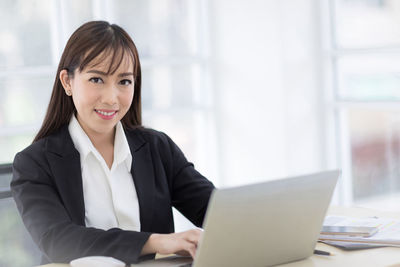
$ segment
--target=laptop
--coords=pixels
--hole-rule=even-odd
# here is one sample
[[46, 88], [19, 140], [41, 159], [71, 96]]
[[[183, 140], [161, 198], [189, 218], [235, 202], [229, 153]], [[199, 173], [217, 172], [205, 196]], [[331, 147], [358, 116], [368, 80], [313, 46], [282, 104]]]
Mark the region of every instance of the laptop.
[[[231, 188], [215, 190], [211, 197], [205, 219], [203, 236], [199, 243], [195, 258], [192, 264], [193, 267], [255, 266], [270, 266], [304, 259], [312, 255], [336, 184], [341, 171], [328, 171], [314, 174], [269, 181], [261, 183]], [[143, 266], [157, 266], [157, 261], [164, 266], [190, 266], [181, 264], [190, 260], [174, 257], [170, 259], [159, 259], [148, 265], [144, 262]]]

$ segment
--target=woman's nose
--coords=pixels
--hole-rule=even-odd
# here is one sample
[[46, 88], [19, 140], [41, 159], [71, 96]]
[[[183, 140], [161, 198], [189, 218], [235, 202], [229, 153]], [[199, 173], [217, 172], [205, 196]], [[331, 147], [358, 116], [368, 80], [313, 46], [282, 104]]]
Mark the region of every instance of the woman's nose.
[[103, 92], [102, 97], [102, 101], [103, 103], [111, 106], [117, 104], [117, 97], [118, 93], [117, 88], [116, 88], [113, 86], [108, 86]]

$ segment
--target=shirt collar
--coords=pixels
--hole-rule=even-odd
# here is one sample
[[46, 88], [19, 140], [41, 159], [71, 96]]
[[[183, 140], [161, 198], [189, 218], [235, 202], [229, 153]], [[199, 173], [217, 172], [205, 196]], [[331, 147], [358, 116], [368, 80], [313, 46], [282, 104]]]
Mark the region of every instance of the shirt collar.
[[124, 130], [121, 122], [119, 121], [116, 126], [116, 130], [114, 144], [114, 161], [118, 164], [122, 163], [124, 161], [128, 170], [131, 171], [132, 157], [130, 149]]
[[[81, 167], [83, 165], [86, 159], [91, 151], [94, 155], [98, 154], [96, 149], [87, 135], [82, 128], [74, 114], [71, 118], [68, 128], [70, 135], [75, 147], [80, 154]], [[127, 139], [121, 122], [118, 122], [116, 126], [116, 132], [114, 142], [114, 161], [113, 165], [118, 164], [124, 162], [128, 170], [131, 171], [132, 157]]]
[[94, 151], [95, 149], [92, 143], [80, 125], [78, 121], [75, 116], [76, 115], [73, 115], [70, 120], [68, 128], [70, 135], [75, 147], [78, 151], [80, 154], [81, 167], [82, 167], [85, 160], [91, 151]]

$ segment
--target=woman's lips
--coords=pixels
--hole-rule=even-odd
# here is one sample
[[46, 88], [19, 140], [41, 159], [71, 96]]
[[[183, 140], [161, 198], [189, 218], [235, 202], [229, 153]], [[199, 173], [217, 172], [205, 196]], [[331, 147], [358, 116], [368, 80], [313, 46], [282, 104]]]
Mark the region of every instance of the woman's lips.
[[116, 110], [105, 110], [95, 109], [96, 114], [103, 119], [108, 120], [109, 120], [113, 119], [115, 115], [116, 115], [118, 111]]

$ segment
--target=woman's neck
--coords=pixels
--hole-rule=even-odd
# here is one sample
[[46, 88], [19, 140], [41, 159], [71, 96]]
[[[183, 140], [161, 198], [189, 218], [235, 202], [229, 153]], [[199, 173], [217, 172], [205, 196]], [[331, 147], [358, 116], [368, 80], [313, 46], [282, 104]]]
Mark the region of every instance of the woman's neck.
[[85, 123], [83, 123], [79, 120], [79, 116], [77, 117], [78, 121], [84, 131], [89, 138], [93, 145], [101, 155], [105, 161], [108, 167], [111, 169], [113, 163], [114, 157], [114, 142], [116, 130], [116, 127], [114, 126], [111, 131], [107, 132], [100, 133], [93, 130], [88, 127], [86, 127]]
[[109, 146], [113, 146], [114, 144], [115, 134], [116, 130], [116, 126], [115, 126], [108, 132], [103, 132], [101, 133], [89, 128], [80, 118], [78, 114], [77, 119], [77, 120], [83, 130], [89, 138], [92, 143], [96, 149], [99, 149], [99, 147]]
[[98, 149], [99, 147], [110, 146], [110, 145], [113, 146], [114, 145], [115, 133], [115, 127], [111, 132], [106, 134], [102, 133], [98, 133], [94, 132], [95, 133], [90, 133], [86, 132], [86, 133], [94, 146]]
[[101, 134], [97, 133], [87, 134], [93, 145], [101, 155], [105, 161], [109, 169], [111, 170], [114, 159], [114, 145], [115, 131], [115, 127], [111, 132], [110, 134]]

